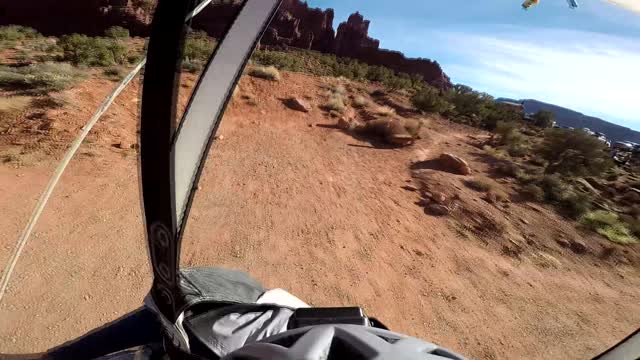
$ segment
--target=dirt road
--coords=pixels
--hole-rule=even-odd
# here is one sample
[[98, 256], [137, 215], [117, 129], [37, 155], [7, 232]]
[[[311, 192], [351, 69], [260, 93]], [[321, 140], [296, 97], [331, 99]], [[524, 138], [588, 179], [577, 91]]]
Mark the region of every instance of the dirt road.
[[[429, 175], [446, 186], [455, 186], [470, 208], [485, 212], [487, 217], [508, 221], [504, 235], [489, 238], [466, 232], [455, 219], [428, 216], [418, 204], [419, 194], [404, 188], [413, 181], [409, 165], [416, 156], [434, 155], [446, 149], [468, 159], [476, 173], [486, 173], [487, 167], [468, 135], [484, 136], [471, 130], [434, 118], [414, 148], [380, 149], [328, 126], [334, 122], [318, 108], [323, 79], [285, 73], [280, 83], [243, 78], [242, 92], [251, 93], [258, 105], [250, 105], [240, 97], [235, 99], [218, 132], [225, 137], [214, 144], [191, 215], [183, 244], [182, 266], [219, 265], [248, 271], [267, 286], [285, 288], [315, 306], [359, 304], [395, 330], [427, 339], [474, 358], [561, 358], [580, 359], [593, 356], [637, 328], [640, 323], [640, 274], [636, 263], [604, 261], [597, 258], [603, 240], [582, 233], [547, 208], [514, 202], [502, 209], [484, 202], [478, 194], [462, 185], [467, 177], [434, 171]], [[111, 136], [105, 141], [98, 128], [90, 152], [74, 161], [54, 195], [21, 260], [0, 311], [0, 353], [40, 351], [78, 335], [139, 306], [151, 283], [143, 237], [135, 151], [110, 148]], [[54, 165], [47, 163], [25, 168], [0, 167], [0, 262], [3, 266]], [[308, 97], [314, 108], [308, 115], [287, 109], [280, 100], [292, 95]], [[580, 256], [555, 244], [557, 237], [582, 238], [591, 251]], [[117, 131], [135, 139], [135, 118], [122, 113], [120, 117], [108, 117]], [[502, 253], [503, 245], [526, 237], [528, 249], [518, 258]], [[122, 98], [113, 111], [119, 112], [134, 100]], [[87, 107], [100, 100], [98, 95], [87, 100]]]

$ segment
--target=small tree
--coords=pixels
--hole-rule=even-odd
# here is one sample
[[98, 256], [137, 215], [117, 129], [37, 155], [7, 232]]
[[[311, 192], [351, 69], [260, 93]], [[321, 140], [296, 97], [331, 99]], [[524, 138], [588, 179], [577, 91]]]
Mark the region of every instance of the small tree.
[[552, 128], [555, 123], [555, 117], [553, 113], [548, 111], [540, 110], [542, 111], [539, 111], [533, 115], [533, 124], [536, 126], [543, 128]]
[[442, 113], [451, 110], [452, 106], [444, 98], [440, 96], [438, 90], [430, 86], [426, 86], [418, 92], [413, 96], [412, 101], [413, 105], [418, 109], [425, 112]]
[[557, 173], [576, 176], [585, 176], [589, 175], [598, 176], [611, 167], [612, 163], [608, 153], [607, 147], [599, 140], [579, 130], [550, 129], [545, 132], [545, 136], [544, 140], [539, 148], [539, 152], [549, 163], [546, 169], [546, 173]]

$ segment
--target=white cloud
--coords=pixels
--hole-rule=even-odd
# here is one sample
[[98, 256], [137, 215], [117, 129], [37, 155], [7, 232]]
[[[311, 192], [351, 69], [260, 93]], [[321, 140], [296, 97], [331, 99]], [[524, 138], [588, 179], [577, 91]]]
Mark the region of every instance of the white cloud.
[[640, 62], [640, 43], [629, 38], [569, 30], [518, 29], [505, 37], [501, 34], [501, 40], [489, 35], [448, 32], [438, 34], [447, 44], [448, 50], [457, 55], [455, 62], [443, 65], [453, 80], [468, 84], [493, 94], [523, 98], [533, 98], [569, 107], [589, 114], [615, 118], [624, 121], [625, 125], [640, 129], [640, 73], [638, 69]]
[[608, 3], [610, 3], [621, 6], [625, 8], [634, 12], [640, 13], [640, 1], [636, 0], [607, 0]]

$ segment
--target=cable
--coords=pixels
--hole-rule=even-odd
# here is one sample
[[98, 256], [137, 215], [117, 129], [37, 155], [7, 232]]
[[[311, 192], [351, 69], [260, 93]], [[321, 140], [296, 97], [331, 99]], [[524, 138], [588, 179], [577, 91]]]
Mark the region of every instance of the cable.
[[[115, 99], [124, 89], [138, 73], [146, 63], [146, 56], [136, 66], [119, 84], [117, 88], [104, 100], [92, 117], [82, 129], [82, 131], [72, 144], [55, 171], [44, 192], [40, 197], [30, 218], [20, 237], [17, 242], [15, 250], [6, 266], [0, 281], [0, 304], [1, 304], [9, 282], [19, 258], [33, 229], [46, 205], [54, 189], [67, 166], [90, 131], [104, 113], [108, 109]], [[187, 15], [185, 21], [188, 21], [204, 9], [212, 0], [205, 0], [197, 6], [192, 12]]]

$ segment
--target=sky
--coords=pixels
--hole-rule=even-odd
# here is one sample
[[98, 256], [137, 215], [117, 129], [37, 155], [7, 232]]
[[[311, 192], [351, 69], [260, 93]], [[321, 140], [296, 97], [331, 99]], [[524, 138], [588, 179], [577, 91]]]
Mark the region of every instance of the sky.
[[580, 7], [570, 10], [565, 0], [541, 0], [539, 5], [526, 11], [521, 8], [522, 0], [407, 0], [391, 2], [383, 0], [308, 0], [309, 6], [335, 9], [334, 29], [352, 13], [358, 11], [371, 21], [369, 36], [379, 39], [381, 47], [401, 51], [411, 57], [424, 57], [438, 61], [453, 83], [462, 83], [495, 96], [522, 99], [535, 99], [566, 107], [640, 131], [640, 10], [640, 0], [578, 0]]

